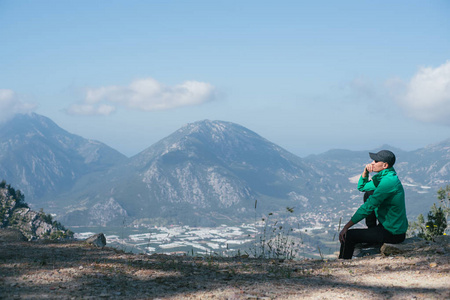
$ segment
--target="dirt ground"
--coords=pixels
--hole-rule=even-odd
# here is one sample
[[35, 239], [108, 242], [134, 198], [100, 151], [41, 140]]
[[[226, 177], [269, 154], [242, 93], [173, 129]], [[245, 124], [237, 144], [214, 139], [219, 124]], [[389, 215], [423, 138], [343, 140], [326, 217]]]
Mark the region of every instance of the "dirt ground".
[[334, 260], [313, 260], [291, 261], [263, 260], [244, 258], [199, 257], [156, 255], [139, 255], [126, 253], [107, 247], [100, 249], [76, 241], [55, 243], [31, 242], [4, 242], [0, 243], [0, 299], [351, 299], [450, 299], [450, 253], [439, 254], [426, 252], [386, 257], [378, 255], [355, 259], [350, 261]]

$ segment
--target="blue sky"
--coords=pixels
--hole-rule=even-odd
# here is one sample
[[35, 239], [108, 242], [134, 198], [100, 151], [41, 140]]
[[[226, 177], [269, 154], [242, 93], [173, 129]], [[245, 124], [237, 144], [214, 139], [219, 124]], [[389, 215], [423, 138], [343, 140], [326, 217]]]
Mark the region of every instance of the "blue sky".
[[34, 111], [50, 118], [70, 132], [103, 142], [129, 156], [134, 155], [188, 123], [206, 119], [235, 122], [248, 128], [297, 155], [304, 156], [336, 148], [364, 150], [387, 144], [409, 151], [450, 138], [450, 1], [45, 1], [0, 0], [0, 119], [4, 120], [18, 112]]

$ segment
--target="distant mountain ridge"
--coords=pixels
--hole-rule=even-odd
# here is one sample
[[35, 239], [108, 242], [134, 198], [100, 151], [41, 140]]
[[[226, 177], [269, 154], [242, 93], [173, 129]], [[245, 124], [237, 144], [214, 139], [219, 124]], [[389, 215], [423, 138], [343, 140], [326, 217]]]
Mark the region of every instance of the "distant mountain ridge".
[[124, 155], [100, 142], [86, 139], [63, 130], [47, 117], [32, 113], [30, 114], [19, 114], [6, 123], [0, 124], [0, 178], [10, 180], [14, 186], [18, 186], [27, 197], [27, 201], [33, 202], [49, 194], [54, 195], [71, 187], [79, 178], [88, 173], [104, 170], [121, 161], [127, 159]]
[[[131, 158], [127, 158], [115, 150], [99, 142], [83, 139], [60, 128], [49, 119], [35, 114], [17, 116], [7, 123], [0, 125], [0, 176], [24, 192], [28, 203], [42, 207], [47, 211], [56, 213], [60, 221], [66, 225], [104, 225], [120, 224], [125, 218], [129, 222], [155, 224], [187, 224], [201, 226], [209, 226], [222, 223], [234, 223], [255, 218], [255, 202], [259, 212], [279, 211], [294, 206], [299, 214], [340, 215], [358, 204], [360, 195], [351, 179], [361, 173], [363, 165], [370, 161], [367, 151], [331, 150], [322, 154], [300, 158], [265, 139], [249, 129], [230, 122], [206, 120], [188, 124]], [[396, 149], [398, 161], [395, 167], [406, 186], [412, 212], [426, 212], [437, 188], [450, 183], [450, 139], [419, 150], [407, 152]], [[421, 201], [426, 192], [429, 200]]]

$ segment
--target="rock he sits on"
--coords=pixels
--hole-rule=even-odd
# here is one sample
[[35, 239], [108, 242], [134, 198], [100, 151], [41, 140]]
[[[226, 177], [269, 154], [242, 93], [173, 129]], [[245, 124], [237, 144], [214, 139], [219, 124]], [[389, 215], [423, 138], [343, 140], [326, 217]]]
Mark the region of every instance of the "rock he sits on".
[[357, 244], [355, 247], [355, 249], [353, 255], [355, 257], [362, 257], [380, 254], [381, 252], [380, 248], [382, 247], [382, 244]]
[[93, 235], [88, 238], [87, 238], [85, 242], [99, 248], [101, 248], [105, 247], [106, 243], [106, 239], [103, 233], [99, 233], [94, 235]]
[[385, 256], [403, 254], [410, 252], [433, 252], [441, 254], [450, 253], [450, 236], [444, 235], [435, 237], [432, 241], [428, 241], [417, 237], [409, 238], [405, 239], [405, 241], [399, 244], [391, 244], [385, 243], [381, 248], [381, 254]]

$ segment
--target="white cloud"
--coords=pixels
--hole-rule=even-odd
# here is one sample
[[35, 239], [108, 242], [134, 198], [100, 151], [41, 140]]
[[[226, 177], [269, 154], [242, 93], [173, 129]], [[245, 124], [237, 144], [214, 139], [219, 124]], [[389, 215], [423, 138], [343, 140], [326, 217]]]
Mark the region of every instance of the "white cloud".
[[115, 107], [109, 105], [101, 104], [99, 105], [83, 103], [81, 104], [75, 104], [70, 107], [67, 111], [69, 114], [76, 115], [109, 115], [115, 111]]
[[163, 110], [184, 106], [198, 105], [209, 101], [214, 98], [215, 89], [211, 84], [195, 81], [187, 81], [181, 84], [173, 86], [166, 86], [151, 78], [137, 80], [126, 86], [108, 86], [90, 89], [86, 90], [86, 96], [83, 103], [75, 104], [68, 109], [68, 113], [75, 114], [91, 115], [96, 114], [108, 115], [115, 111], [117, 106], [123, 106], [128, 108], [146, 111]]
[[28, 113], [32, 111], [36, 108], [36, 104], [28, 103], [21, 102], [15, 92], [11, 90], [7, 89], [0, 89], [0, 121], [4, 121], [12, 117], [18, 113]]
[[398, 103], [408, 116], [424, 122], [438, 123], [439, 124], [450, 125], [450, 61], [448, 61], [437, 68], [425, 67], [419, 69], [419, 70], [408, 83], [402, 83], [397, 80], [390, 83], [391, 87], [401, 88], [401, 92], [397, 92], [397, 98]]

